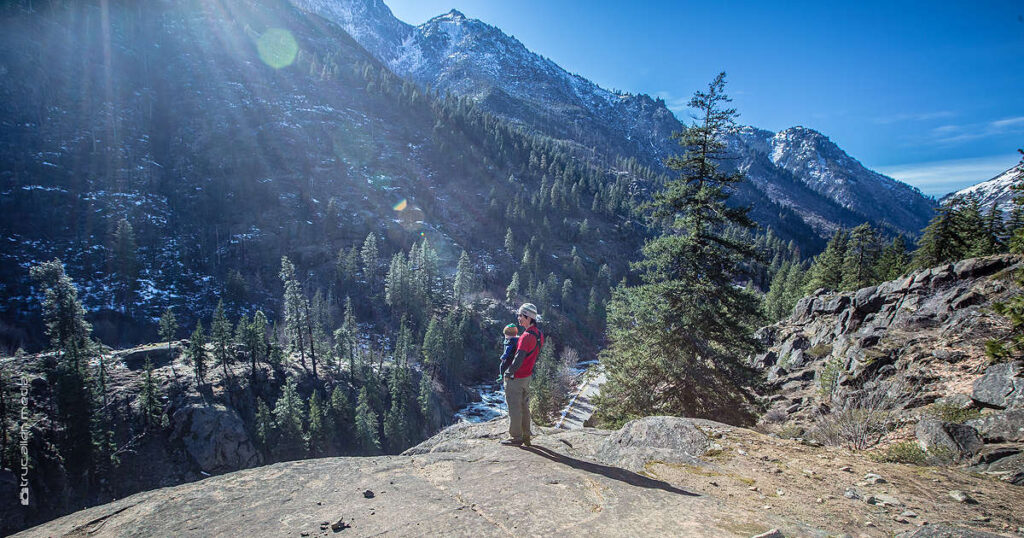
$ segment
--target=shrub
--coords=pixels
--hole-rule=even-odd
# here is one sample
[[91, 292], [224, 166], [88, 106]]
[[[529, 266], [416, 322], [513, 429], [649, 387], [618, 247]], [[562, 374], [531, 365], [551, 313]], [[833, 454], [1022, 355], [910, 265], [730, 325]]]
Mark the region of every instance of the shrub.
[[929, 408], [928, 413], [945, 422], [961, 424], [971, 419], [978, 418], [982, 412], [978, 409], [974, 408], [962, 408], [953, 404], [947, 403], [935, 403]]
[[831, 394], [832, 408], [830, 412], [819, 412], [810, 436], [825, 445], [844, 446], [858, 450], [864, 450], [878, 443], [884, 435], [895, 427], [899, 411], [908, 397], [907, 387], [904, 381], [894, 379], [879, 383], [870, 390], [866, 389], [841, 395], [835, 392]]
[[833, 357], [823, 367], [819, 374], [819, 390], [823, 395], [828, 396], [832, 395], [838, 383], [839, 377], [842, 370], [842, 360], [838, 357]]
[[788, 413], [784, 409], [776, 407], [770, 410], [763, 415], [762, 420], [764, 423], [771, 424], [780, 423], [785, 421], [788, 417]]
[[901, 463], [919, 465], [923, 465], [927, 463], [928, 457], [926, 451], [921, 448], [916, 442], [910, 441], [905, 441], [891, 445], [883, 451], [872, 454], [871, 457], [874, 461], [886, 463]]

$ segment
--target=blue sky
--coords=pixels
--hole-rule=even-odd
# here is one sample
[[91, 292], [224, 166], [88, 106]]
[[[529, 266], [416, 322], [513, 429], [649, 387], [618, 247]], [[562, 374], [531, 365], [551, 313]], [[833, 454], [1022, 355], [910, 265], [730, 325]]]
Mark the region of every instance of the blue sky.
[[822, 132], [865, 165], [919, 187], [925, 194], [937, 196], [994, 177], [1020, 160], [1015, 148], [1024, 147], [1024, 1], [847, 2], [705, 2], [698, 5], [677, 1], [630, 2], [549, 0], [384, 0], [400, 20], [416, 25], [454, 8], [514, 35], [530, 49], [606, 88], [660, 96], [681, 118], [689, 117], [684, 105], [694, 90], [705, 86], [719, 70], [727, 71], [728, 89], [744, 123], [775, 131], [799, 124]]

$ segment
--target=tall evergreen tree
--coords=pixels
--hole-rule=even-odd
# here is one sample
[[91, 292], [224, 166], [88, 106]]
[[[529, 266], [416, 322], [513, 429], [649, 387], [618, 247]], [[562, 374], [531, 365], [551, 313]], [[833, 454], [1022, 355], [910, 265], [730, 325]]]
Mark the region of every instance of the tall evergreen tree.
[[96, 354], [96, 347], [90, 338], [91, 325], [84, 320], [84, 310], [77, 296], [77, 291], [71, 278], [66, 275], [61, 260], [56, 259], [30, 267], [30, 277], [39, 284], [44, 296], [42, 307], [46, 333], [50, 340], [51, 346], [57, 353], [57, 364], [44, 364], [47, 371], [54, 379], [57, 420], [63, 424], [64, 430], [60, 443], [62, 456], [70, 472], [76, 476], [87, 470], [94, 456], [94, 434], [97, 419], [95, 393], [87, 367], [91, 358]]
[[903, 236], [899, 235], [887, 246], [883, 250], [877, 263], [875, 271], [880, 281], [889, 281], [897, 279], [905, 273], [909, 267], [910, 259]]
[[360, 391], [357, 404], [355, 417], [356, 435], [360, 446], [365, 452], [374, 453], [381, 448], [380, 437], [378, 429], [378, 417], [375, 411], [370, 406], [367, 388], [364, 386]]
[[277, 437], [279, 441], [277, 446], [279, 455], [286, 459], [302, 457], [304, 453], [304, 438], [303, 423], [305, 419], [305, 404], [298, 392], [296, 377], [289, 377], [273, 411], [277, 428]]
[[810, 268], [806, 291], [811, 292], [821, 288], [832, 290], [839, 290], [842, 286], [843, 267], [849, 235], [845, 230], [840, 229], [835, 232], [824, 250], [815, 260]]
[[735, 109], [725, 107], [730, 100], [724, 93], [725, 74], [719, 74], [705, 92], [697, 92], [688, 104], [697, 111], [697, 122], [676, 137], [686, 150], [683, 156], [670, 158], [666, 164], [681, 176], [670, 182], [646, 205], [653, 223], [662, 226], [663, 234], [643, 246], [643, 260], [633, 266], [641, 272], [642, 285], [619, 288], [613, 297], [608, 320], [609, 347], [601, 353], [609, 378], [601, 400], [607, 416], [618, 419], [649, 414], [683, 414], [689, 416], [715, 416], [718, 411], [733, 412], [742, 397], [738, 388], [749, 376], [742, 360], [757, 347], [751, 335], [760, 320], [757, 298], [736, 284], [745, 278], [744, 264], [758, 256], [751, 245], [724, 236], [727, 226], [753, 229], [747, 208], [731, 207], [726, 202], [730, 193], [743, 178], [742, 174], [719, 171], [718, 163], [729, 157], [724, 137], [734, 129]]
[[307, 435], [307, 449], [310, 456], [315, 457], [321, 456], [326, 452], [328, 440], [327, 429], [327, 411], [319, 391], [315, 389], [313, 392], [309, 401], [309, 425]]
[[443, 323], [433, 316], [430, 321], [426, 330], [421, 350], [423, 357], [424, 364], [435, 376], [440, 368], [446, 367], [444, 339], [442, 333], [443, 327]]
[[958, 215], [959, 203], [956, 198], [940, 206], [936, 210], [936, 214], [924, 230], [912, 258], [912, 267], [916, 269], [925, 269], [945, 263], [957, 261], [965, 256], [967, 251], [966, 245], [958, 225]]
[[190, 339], [188, 349], [186, 355], [193, 367], [197, 385], [197, 389], [201, 392], [202, 386], [206, 372], [207, 363], [206, 340], [204, 329], [200, 321], [197, 325]]
[[282, 266], [279, 275], [284, 285], [284, 317], [286, 333], [292, 345], [298, 347], [300, 354], [300, 361], [302, 368], [306, 369], [303, 329], [307, 324], [308, 303], [303, 293], [301, 285], [296, 278], [294, 266], [286, 256], [282, 258]]
[[354, 429], [354, 413], [350, 399], [341, 388], [340, 386], [335, 386], [331, 394], [330, 406], [331, 414], [331, 426], [329, 430], [331, 432], [334, 443], [339, 445], [348, 443], [352, 436]]
[[81, 359], [90, 348], [89, 336], [92, 329], [91, 325], [84, 319], [85, 311], [77, 297], [77, 291], [72, 280], [65, 273], [63, 264], [59, 258], [49, 262], [45, 262], [30, 268], [30, 275], [41, 287], [44, 297], [42, 307], [46, 332], [50, 339], [52, 348], [58, 352], [60, 359], [69, 361], [72, 369], [77, 369]]
[[159, 390], [153, 378], [153, 366], [150, 360], [147, 358], [145, 366], [145, 373], [142, 387], [139, 394], [140, 409], [139, 410], [146, 428], [150, 428], [155, 425], [159, 425], [159, 418], [161, 411], [161, 407], [159, 397]]
[[211, 338], [214, 350], [214, 361], [223, 368], [225, 384], [229, 378], [228, 366], [233, 362], [232, 352], [229, 350], [232, 334], [231, 324], [226, 315], [224, 307], [223, 300], [220, 300], [215, 309], [211, 323]]
[[506, 298], [507, 302], [511, 303], [515, 301], [521, 293], [520, 288], [520, 277], [518, 271], [513, 274], [512, 279], [506, 290]]
[[842, 267], [842, 290], [855, 290], [872, 285], [878, 280], [874, 270], [881, 252], [880, 240], [877, 233], [867, 222], [854, 228], [850, 233]]
[[464, 249], [458, 261], [453, 287], [453, 301], [456, 307], [461, 306], [464, 295], [473, 291], [472, 287], [474, 283], [473, 267], [468, 255]]
[[138, 286], [139, 266], [136, 241], [133, 228], [127, 219], [121, 218], [113, 234], [113, 244], [111, 264], [117, 288], [117, 301], [123, 312], [128, 313], [131, 306], [134, 302], [134, 296]]
[[363, 275], [371, 294], [375, 294], [380, 282], [379, 272], [380, 266], [380, 256], [377, 244], [376, 235], [371, 232], [365, 239], [360, 253], [363, 264]]
[[265, 400], [261, 397], [258, 397], [257, 408], [255, 420], [255, 435], [257, 447], [266, 453], [275, 443], [274, 435], [276, 428], [272, 414]]

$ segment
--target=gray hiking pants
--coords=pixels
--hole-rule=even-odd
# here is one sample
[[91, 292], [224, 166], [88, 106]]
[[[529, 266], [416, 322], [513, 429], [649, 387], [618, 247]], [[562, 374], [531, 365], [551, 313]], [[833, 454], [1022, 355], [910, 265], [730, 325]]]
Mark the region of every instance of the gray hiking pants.
[[531, 377], [509, 379], [505, 380], [505, 395], [510, 418], [509, 435], [514, 440], [529, 440], [531, 436], [531, 421], [529, 405], [530, 396], [528, 391]]

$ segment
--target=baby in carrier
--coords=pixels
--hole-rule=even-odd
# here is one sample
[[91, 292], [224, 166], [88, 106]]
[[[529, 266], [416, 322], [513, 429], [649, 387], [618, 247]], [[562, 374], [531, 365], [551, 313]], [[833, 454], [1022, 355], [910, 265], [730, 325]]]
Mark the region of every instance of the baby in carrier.
[[518, 342], [518, 327], [514, 324], [508, 324], [503, 328], [504, 342], [503, 340], [504, 350], [500, 360], [499, 374], [496, 381], [499, 383], [503, 382], [503, 373], [510, 365], [515, 355]]

